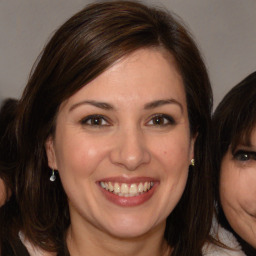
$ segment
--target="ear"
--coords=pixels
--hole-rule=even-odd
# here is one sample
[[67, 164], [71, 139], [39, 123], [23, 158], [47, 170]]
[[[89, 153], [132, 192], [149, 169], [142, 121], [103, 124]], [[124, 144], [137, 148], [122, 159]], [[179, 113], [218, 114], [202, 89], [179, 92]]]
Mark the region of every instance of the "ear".
[[50, 135], [46, 141], [45, 145], [45, 149], [46, 151], [48, 162], [48, 166], [52, 169], [57, 170], [58, 168], [57, 169], [57, 164], [55, 152], [54, 145], [53, 137], [51, 136]]

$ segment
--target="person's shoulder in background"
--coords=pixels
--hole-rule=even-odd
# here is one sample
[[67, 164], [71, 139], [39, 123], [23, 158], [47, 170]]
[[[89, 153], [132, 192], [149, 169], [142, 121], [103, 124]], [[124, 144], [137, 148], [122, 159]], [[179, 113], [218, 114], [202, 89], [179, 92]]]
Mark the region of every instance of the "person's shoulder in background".
[[[205, 244], [203, 248], [203, 255], [206, 256], [246, 256], [246, 255], [242, 250], [240, 245], [237, 240], [232, 233], [223, 228], [219, 223], [218, 225], [216, 218], [214, 218], [211, 230], [211, 235], [218, 241], [223, 244], [223, 248], [222, 246], [216, 244], [210, 243]], [[224, 247], [225, 245], [227, 248]]]

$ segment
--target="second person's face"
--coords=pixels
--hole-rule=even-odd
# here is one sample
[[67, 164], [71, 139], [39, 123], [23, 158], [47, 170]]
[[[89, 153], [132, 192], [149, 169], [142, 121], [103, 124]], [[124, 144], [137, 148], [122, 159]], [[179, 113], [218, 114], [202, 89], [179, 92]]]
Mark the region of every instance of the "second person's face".
[[156, 231], [164, 232], [166, 218], [172, 211], [180, 199], [186, 184], [190, 162], [193, 157], [193, 150], [194, 140], [190, 135], [186, 98], [182, 78], [177, 68], [174, 58], [161, 49], [143, 49], [135, 52], [118, 61], [106, 71], [81, 89], [61, 105], [56, 122], [56, 132], [54, 138], [49, 138], [46, 146], [50, 168], [58, 169], [63, 186], [68, 198], [72, 228], [80, 228], [84, 226], [84, 230], [97, 233], [103, 232], [118, 237], [137, 237]]
[[230, 148], [222, 160], [220, 182], [220, 195], [222, 207], [226, 217], [231, 226], [237, 234], [255, 248], [256, 248], [256, 130], [255, 128], [251, 135], [251, 145], [238, 145], [233, 155]]

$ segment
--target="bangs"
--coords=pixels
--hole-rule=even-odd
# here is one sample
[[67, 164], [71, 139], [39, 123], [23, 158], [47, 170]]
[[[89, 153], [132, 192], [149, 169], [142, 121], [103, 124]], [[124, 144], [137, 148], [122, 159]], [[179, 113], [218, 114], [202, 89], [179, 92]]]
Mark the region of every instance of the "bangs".
[[231, 142], [230, 144], [232, 153], [234, 153], [234, 152], [239, 145], [241, 145], [248, 146], [248, 147], [252, 146], [252, 142], [251, 144], [252, 139], [251, 137], [253, 132], [256, 128], [256, 105], [254, 108], [254, 111], [252, 111], [242, 120], [240, 120], [240, 122], [238, 125], [237, 129], [234, 129], [232, 133], [233, 133], [233, 136], [231, 138]]

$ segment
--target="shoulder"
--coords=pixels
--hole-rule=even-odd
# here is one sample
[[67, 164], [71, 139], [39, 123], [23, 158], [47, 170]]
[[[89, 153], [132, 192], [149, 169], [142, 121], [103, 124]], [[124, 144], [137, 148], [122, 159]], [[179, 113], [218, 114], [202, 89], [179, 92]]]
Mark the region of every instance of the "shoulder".
[[203, 255], [206, 256], [246, 256], [246, 254], [242, 251], [241, 247], [236, 239], [233, 234], [226, 230], [218, 224], [214, 223], [211, 233], [212, 233], [213, 237], [220, 241], [223, 244], [232, 249], [227, 249], [214, 244], [210, 243], [205, 244], [203, 248]]

